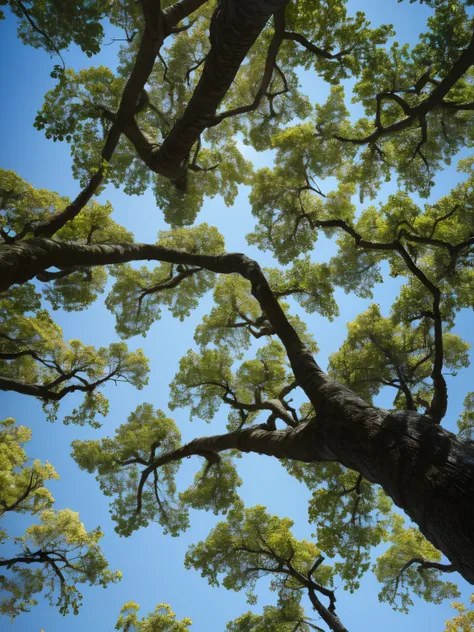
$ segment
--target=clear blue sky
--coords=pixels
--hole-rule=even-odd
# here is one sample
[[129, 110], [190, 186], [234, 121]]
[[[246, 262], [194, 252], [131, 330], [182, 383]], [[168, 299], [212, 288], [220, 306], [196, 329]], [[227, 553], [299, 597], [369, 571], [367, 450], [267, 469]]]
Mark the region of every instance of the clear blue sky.
[[[192, 513], [191, 529], [178, 539], [162, 535], [159, 525], [150, 526], [123, 540], [114, 533], [106, 502], [92, 476], [80, 471], [70, 457], [70, 441], [109, 435], [139, 403], [146, 401], [167, 411], [168, 385], [176, 371], [180, 357], [192, 346], [195, 327], [212, 305], [208, 296], [188, 320], [181, 324], [166, 314], [153, 326], [147, 338], [131, 338], [130, 347], [144, 347], [152, 368], [148, 386], [140, 392], [127, 385], [111, 386], [104, 391], [111, 401], [110, 413], [100, 431], [46, 423], [40, 404], [31, 398], [1, 393], [3, 418], [11, 415], [34, 431], [28, 450], [29, 456], [52, 462], [62, 479], [50, 485], [58, 509], [68, 507], [78, 512], [89, 530], [100, 525], [105, 533], [102, 545], [112, 568], [123, 571], [123, 582], [105, 589], [84, 589], [84, 604], [78, 616], [63, 617], [43, 601], [29, 614], [21, 615], [14, 624], [4, 623], [4, 629], [20, 632], [105, 631], [113, 630], [121, 605], [130, 599], [139, 603], [143, 615], [159, 602], [168, 602], [179, 617], [190, 616], [195, 631], [221, 632], [229, 620], [248, 610], [244, 595], [210, 587], [196, 572], [185, 571], [182, 562], [188, 544], [204, 539], [217, 518], [204, 512]], [[74, 197], [80, 188], [71, 175], [68, 145], [49, 141], [31, 126], [45, 92], [55, 84], [49, 75], [55, 61], [43, 53], [18, 43], [13, 19], [0, 23], [2, 65], [0, 69], [1, 102], [0, 167], [14, 170], [33, 185]], [[339, 616], [352, 632], [393, 631], [443, 630], [444, 620], [453, 616], [449, 604], [434, 606], [417, 601], [409, 616], [393, 612], [388, 605], [380, 605], [377, 600], [378, 583], [369, 573], [357, 595], [337, 591]], [[266, 457], [247, 455], [241, 460], [240, 473], [244, 480], [242, 495], [247, 506], [259, 503], [281, 516], [288, 515], [295, 521], [295, 535], [309, 538], [313, 530], [307, 519], [307, 492], [274, 461]], [[207, 201], [197, 220], [216, 224], [225, 237], [228, 250], [243, 251], [268, 266], [272, 259], [247, 246], [244, 236], [253, 228], [246, 188], [242, 189], [234, 206], [228, 210], [220, 199]], [[110, 186], [100, 198], [112, 201], [115, 220], [134, 232], [137, 241], [153, 241], [158, 230], [167, 228], [151, 194], [130, 198]], [[54, 314], [64, 330], [65, 339], [78, 338], [87, 344], [106, 345], [116, 340], [113, 316], [105, 309], [102, 297], [87, 312]], [[374, 24], [393, 22], [401, 41], [412, 41], [423, 27], [428, 10], [418, 4], [350, 0], [349, 7], [365, 10]], [[341, 315], [332, 324], [318, 316], [305, 317], [321, 348], [318, 360], [325, 367], [328, 355], [337, 349], [346, 335], [345, 324], [366, 308], [367, 302], [337, 291]], [[198, 421], [190, 425], [187, 410], [173, 413], [185, 440], [224, 429], [225, 409], [210, 426]], [[455, 382], [451, 383], [448, 427], [453, 427], [473, 378], [469, 370], [460, 373]], [[101, 63], [115, 67], [115, 44], [90, 61], [74, 49], [65, 54], [66, 63], [76, 69]], [[305, 74], [301, 80], [314, 102], [324, 101], [327, 87]], [[377, 288], [376, 299], [386, 314], [395, 293], [395, 281]], [[452, 187], [458, 177], [453, 167], [438, 177], [434, 198]], [[473, 344], [471, 313], [461, 313], [456, 331]], [[199, 467], [198, 459], [184, 462], [179, 478], [184, 488]], [[333, 247], [320, 239], [314, 257], [326, 261]], [[18, 518], [9, 521], [8, 531], [18, 536], [29, 521]], [[255, 610], [274, 602], [275, 595], [265, 590], [262, 582], [261, 598]], [[60, 414], [68, 413], [77, 401], [73, 396], [63, 402]], [[268, 159], [249, 150], [249, 157], [260, 167]], [[466, 598], [471, 588], [460, 580]], [[382, 197], [394, 189], [386, 185]]]

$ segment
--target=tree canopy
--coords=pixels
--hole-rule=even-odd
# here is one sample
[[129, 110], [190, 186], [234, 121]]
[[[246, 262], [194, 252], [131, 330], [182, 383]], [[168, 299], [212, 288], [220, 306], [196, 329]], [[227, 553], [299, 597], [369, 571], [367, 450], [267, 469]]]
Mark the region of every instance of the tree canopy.
[[[474, 584], [474, 392], [469, 391], [470, 331], [474, 298], [474, 1], [465, 0], [388, 1], [386, 23], [371, 23], [364, 3], [353, 0], [123, 0], [68, 3], [45, 0], [0, 0], [7, 29], [15, 28], [20, 42], [49, 55], [49, 89], [36, 107], [35, 133], [69, 149], [74, 183], [37, 188], [37, 180], [7, 165], [0, 172], [0, 389], [19, 411], [0, 423], [1, 615], [19, 620], [44, 597], [63, 615], [78, 613], [92, 586], [114, 590], [123, 573], [110, 570], [106, 548], [112, 530], [85, 527], [74, 508], [83, 484], [95, 494], [99, 516], [106, 502], [116, 535], [136, 543], [143, 533], [188, 538], [184, 566], [212, 586], [244, 594], [251, 609], [226, 622], [228, 632], [353, 631], [349, 609], [370, 581], [372, 602], [405, 614], [422, 601], [435, 604], [466, 597], [466, 584]], [[115, 629], [125, 632], [186, 632], [191, 629], [189, 593], [170, 603], [155, 591], [151, 610], [142, 616], [131, 596], [116, 601]], [[50, 487], [59, 477], [52, 465], [24, 448], [32, 436], [18, 402], [39, 401], [39, 418], [72, 426], [47, 447], [53, 463], [71, 449], [67, 507], [57, 508]], [[276, 515], [264, 497], [249, 503], [246, 487], [248, 452], [259, 458], [259, 472], [251, 486], [268, 477], [264, 455], [281, 465], [274, 489], [290, 476], [308, 500], [309, 531], [301, 537], [295, 498], [287, 497], [285, 515]], [[445, 632], [474, 630], [472, 610], [456, 600]], [[422, 17], [408, 39], [389, 23], [391, 10]], [[179, 362], [154, 352], [162, 337], [185, 349]], [[231, 252], [224, 206], [238, 210], [240, 219], [231, 237], [241, 251]], [[121, 205], [143, 196], [127, 216], [106, 198], [121, 190]], [[110, 317], [116, 323], [106, 343], [88, 344]], [[341, 335], [346, 293], [359, 307]], [[163, 583], [171, 584], [177, 560], [161, 568]], [[206, 512], [206, 534], [195, 529], [197, 509]], [[123, 575], [128, 587], [148, 584], [144, 576]], [[155, 550], [141, 560], [144, 569], [161, 561]], [[210, 629], [211, 614], [196, 629]], [[140, 225], [147, 240], [135, 241]], [[209, 221], [210, 205], [220, 207]]]

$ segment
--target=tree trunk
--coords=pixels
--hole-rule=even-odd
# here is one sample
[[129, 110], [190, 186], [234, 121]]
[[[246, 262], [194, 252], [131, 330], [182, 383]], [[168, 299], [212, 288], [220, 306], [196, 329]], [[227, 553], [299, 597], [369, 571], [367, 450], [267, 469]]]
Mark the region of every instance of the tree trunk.
[[61, 269], [76, 266], [104, 265], [136, 260], [152, 260], [186, 264], [225, 274], [238, 273], [251, 282], [252, 292], [285, 348], [296, 379], [315, 409], [317, 416], [315, 422], [303, 424], [285, 431], [248, 430], [216, 437], [197, 439], [169, 460], [200, 452], [192, 449], [216, 452], [233, 448], [308, 462], [336, 461], [361, 473], [367, 480], [380, 485], [399, 507], [417, 524], [424, 535], [444, 554], [468, 582], [474, 583], [474, 442], [460, 439], [437, 424], [429, 417], [410, 411], [388, 411], [372, 407], [341, 384], [332, 380], [321, 370], [288, 321], [258, 264], [242, 254], [198, 255], [147, 244], [99, 244], [87, 245], [41, 239], [0, 246], [0, 292], [15, 283], [24, 283], [52, 265]]
[[330, 379], [322, 373], [318, 380], [313, 379], [309, 390], [316, 391], [311, 399], [317, 412], [317, 420], [308, 430], [311, 436], [308, 440], [314, 461], [335, 461], [362, 474], [367, 480], [380, 485], [398, 506], [405, 511], [429, 541], [444, 554], [467, 581], [474, 584], [474, 442], [460, 439], [434, 422], [430, 418], [411, 411], [388, 411], [371, 407], [342, 385]]
[[173, 127], [156, 154], [154, 171], [173, 177], [186, 159], [192, 147], [204, 129], [210, 125], [216, 112], [217, 108], [229, 89], [244, 59], [271, 16], [286, 6], [287, 0], [222, 0], [218, 4], [211, 21], [209, 38], [211, 47], [206, 59], [201, 77], [189, 102], [184, 113]]

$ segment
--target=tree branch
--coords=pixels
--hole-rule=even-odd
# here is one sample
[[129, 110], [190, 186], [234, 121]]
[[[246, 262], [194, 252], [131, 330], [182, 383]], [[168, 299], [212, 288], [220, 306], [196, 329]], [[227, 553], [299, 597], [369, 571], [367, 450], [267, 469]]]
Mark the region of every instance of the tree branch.
[[350, 54], [352, 49], [344, 50], [334, 54], [329, 52], [328, 51], [317, 46], [311, 42], [303, 35], [295, 32], [285, 31], [283, 34], [283, 39], [288, 40], [294, 41], [298, 43], [310, 52], [314, 54], [318, 57], [329, 60], [339, 60], [345, 55]]
[[274, 14], [274, 33], [268, 49], [263, 76], [259, 87], [252, 103], [232, 109], [216, 115], [210, 124], [211, 127], [217, 125], [225, 119], [231, 117], [250, 112], [256, 110], [259, 106], [263, 97], [267, 91], [269, 85], [276, 65], [276, 61], [281, 44], [283, 40], [285, 21], [284, 9]]
[[[376, 130], [363, 138], [350, 138], [334, 135], [334, 138], [343, 142], [349, 142], [356, 145], [375, 144], [378, 139], [405, 130], [424, 118], [430, 111], [438, 107], [446, 109], [452, 103], [444, 101], [445, 97], [456, 83], [474, 63], [474, 36], [467, 47], [442, 80], [438, 82], [431, 93], [416, 106], [410, 107], [403, 100], [391, 93], [384, 93], [376, 96], [378, 104], [382, 96], [393, 98], [402, 108], [407, 117], [384, 128], [380, 120], [380, 114], [375, 121]], [[456, 108], [454, 103], [450, 109], [470, 109], [469, 104], [461, 104]]]
[[59, 213], [46, 222], [33, 229], [34, 237], [51, 237], [69, 221], [76, 217], [97, 191], [103, 181], [107, 164], [111, 161], [122, 134], [130, 123], [133, 126], [137, 102], [153, 69], [156, 57], [164, 40], [179, 22], [201, 6], [207, 0], [181, 0], [162, 12], [158, 0], [146, 0], [142, 3], [146, 25], [132, 71], [126, 83], [115, 119], [108, 132], [101, 154], [102, 163], [95, 172], [86, 186], [72, 203]]

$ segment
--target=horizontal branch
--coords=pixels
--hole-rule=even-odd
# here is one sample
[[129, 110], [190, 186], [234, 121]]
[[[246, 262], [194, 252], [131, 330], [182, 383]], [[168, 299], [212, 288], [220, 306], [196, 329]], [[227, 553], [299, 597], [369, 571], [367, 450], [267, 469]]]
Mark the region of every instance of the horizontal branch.
[[[48, 384], [33, 384], [0, 375], [0, 390], [5, 391], [12, 391], [17, 393], [36, 397], [44, 401], [59, 401], [69, 394], [74, 392], [78, 392], [90, 393], [107, 381], [120, 376], [113, 372], [93, 382], [88, 382], [84, 379], [76, 375], [76, 371], [72, 371], [67, 374], [60, 375], [57, 379]], [[70, 384], [58, 390], [54, 390], [59, 384], [75, 378], [78, 379], [81, 383]]]
[[141, 512], [141, 500], [143, 488], [151, 474], [165, 465], [193, 456], [201, 456], [212, 462], [219, 462], [219, 452], [235, 449], [241, 452], [252, 452], [275, 457], [279, 459], [293, 459], [301, 461], [312, 461], [310, 454], [315, 448], [311, 449], [305, 436], [305, 431], [309, 428], [309, 424], [301, 424], [295, 428], [269, 431], [258, 428], [249, 428], [220, 435], [198, 438], [179, 448], [169, 453], [164, 454], [157, 458], [147, 467], [142, 471], [137, 494], [137, 512]]

